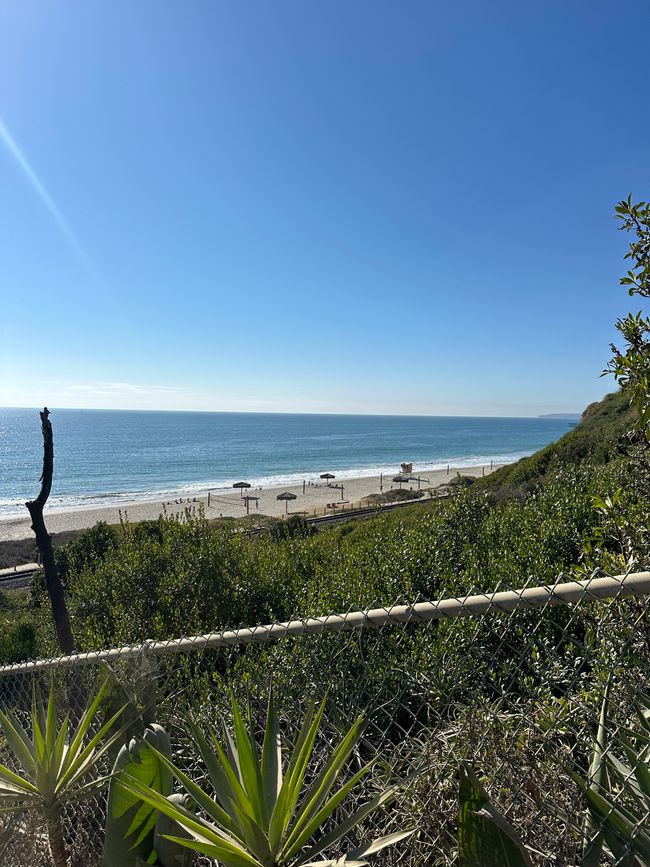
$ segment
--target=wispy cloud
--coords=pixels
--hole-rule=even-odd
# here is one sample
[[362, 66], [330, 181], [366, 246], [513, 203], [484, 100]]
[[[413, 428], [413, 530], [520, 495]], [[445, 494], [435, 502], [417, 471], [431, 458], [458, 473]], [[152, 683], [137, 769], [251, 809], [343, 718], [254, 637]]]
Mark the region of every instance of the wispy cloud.
[[60, 209], [54, 201], [25, 155], [0, 117], [0, 137], [5, 147], [38, 197], [49, 213], [68, 242], [89, 270], [96, 276], [95, 266]]
[[80, 394], [96, 396], [111, 396], [122, 395], [148, 397], [155, 397], [179, 395], [185, 394], [187, 390], [180, 387], [160, 385], [151, 385], [122, 382], [99, 382], [95, 383], [79, 383], [69, 384], [66, 389], [67, 391]]
[[163, 384], [151, 384], [123, 381], [81, 381], [53, 379], [45, 377], [32, 378], [13, 375], [8, 369], [5, 376], [0, 362], [0, 406], [34, 407], [46, 404], [51, 408], [66, 407], [97, 409], [191, 409], [201, 401], [201, 395], [190, 388]]

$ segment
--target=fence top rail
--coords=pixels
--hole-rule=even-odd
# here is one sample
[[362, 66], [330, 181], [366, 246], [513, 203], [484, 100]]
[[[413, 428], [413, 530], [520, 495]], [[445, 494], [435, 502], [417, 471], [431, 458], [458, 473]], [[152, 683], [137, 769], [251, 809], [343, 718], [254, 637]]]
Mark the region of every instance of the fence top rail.
[[520, 589], [458, 597], [448, 597], [437, 600], [306, 618], [251, 627], [217, 631], [201, 635], [177, 639], [145, 641], [137, 644], [103, 650], [0, 666], [0, 675], [34, 672], [52, 667], [73, 666], [138, 656], [142, 654], [168, 654], [251, 643], [262, 643], [289, 636], [345, 631], [364, 628], [484, 615], [500, 612], [511, 612], [521, 609], [539, 609], [555, 605], [572, 605], [583, 601], [606, 600], [621, 596], [650, 596], [650, 570], [611, 577], [594, 577], [583, 580], [559, 581], [552, 585], [526, 586]]

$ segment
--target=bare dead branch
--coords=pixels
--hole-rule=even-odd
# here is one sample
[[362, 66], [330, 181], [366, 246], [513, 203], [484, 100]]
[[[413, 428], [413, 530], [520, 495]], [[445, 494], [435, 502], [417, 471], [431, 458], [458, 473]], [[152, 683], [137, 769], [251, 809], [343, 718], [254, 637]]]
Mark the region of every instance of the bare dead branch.
[[53, 434], [48, 410], [46, 406], [40, 413], [44, 452], [40, 491], [36, 499], [29, 501], [25, 504], [32, 520], [32, 528], [41, 557], [47, 590], [50, 600], [55, 628], [60, 649], [65, 654], [74, 653], [76, 649], [63, 589], [56, 565], [51, 538], [46, 528], [43, 515], [43, 509], [51, 492], [54, 463]]

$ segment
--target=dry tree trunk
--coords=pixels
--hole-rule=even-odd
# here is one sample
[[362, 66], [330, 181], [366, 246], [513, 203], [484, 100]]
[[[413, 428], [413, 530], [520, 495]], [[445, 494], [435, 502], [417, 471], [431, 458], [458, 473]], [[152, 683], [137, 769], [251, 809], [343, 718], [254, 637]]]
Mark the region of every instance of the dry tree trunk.
[[47, 820], [47, 827], [50, 852], [54, 867], [69, 867], [66, 849], [64, 839], [63, 827], [60, 812], [57, 810], [56, 814], [50, 815]]
[[59, 646], [63, 654], [75, 653], [75, 646], [62, 584], [56, 566], [51, 538], [47, 531], [43, 516], [43, 509], [51, 491], [54, 461], [52, 425], [48, 418], [49, 412], [46, 406], [40, 414], [42, 428], [44, 452], [43, 471], [40, 479], [41, 488], [37, 498], [25, 504], [30, 514], [38, 548], [40, 553]]

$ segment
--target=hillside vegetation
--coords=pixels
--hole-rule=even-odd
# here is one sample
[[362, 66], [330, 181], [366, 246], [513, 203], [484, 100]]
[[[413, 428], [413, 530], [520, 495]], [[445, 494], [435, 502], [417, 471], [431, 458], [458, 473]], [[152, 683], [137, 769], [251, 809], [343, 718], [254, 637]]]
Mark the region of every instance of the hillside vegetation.
[[548, 474], [563, 467], [585, 465], [597, 466], [604, 465], [622, 458], [629, 454], [631, 443], [629, 432], [634, 424], [636, 413], [629, 405], [629, 397], [621, 391], [608, 395], [601, 401], [590, 404], [585, 410], [578, 425], [569, 431], [561, 438], [530, 456], [510, 465], [500, 468], [480, 483], [484, 489], [494, 490], [511, 486], [532, 486], [542, 481]]

